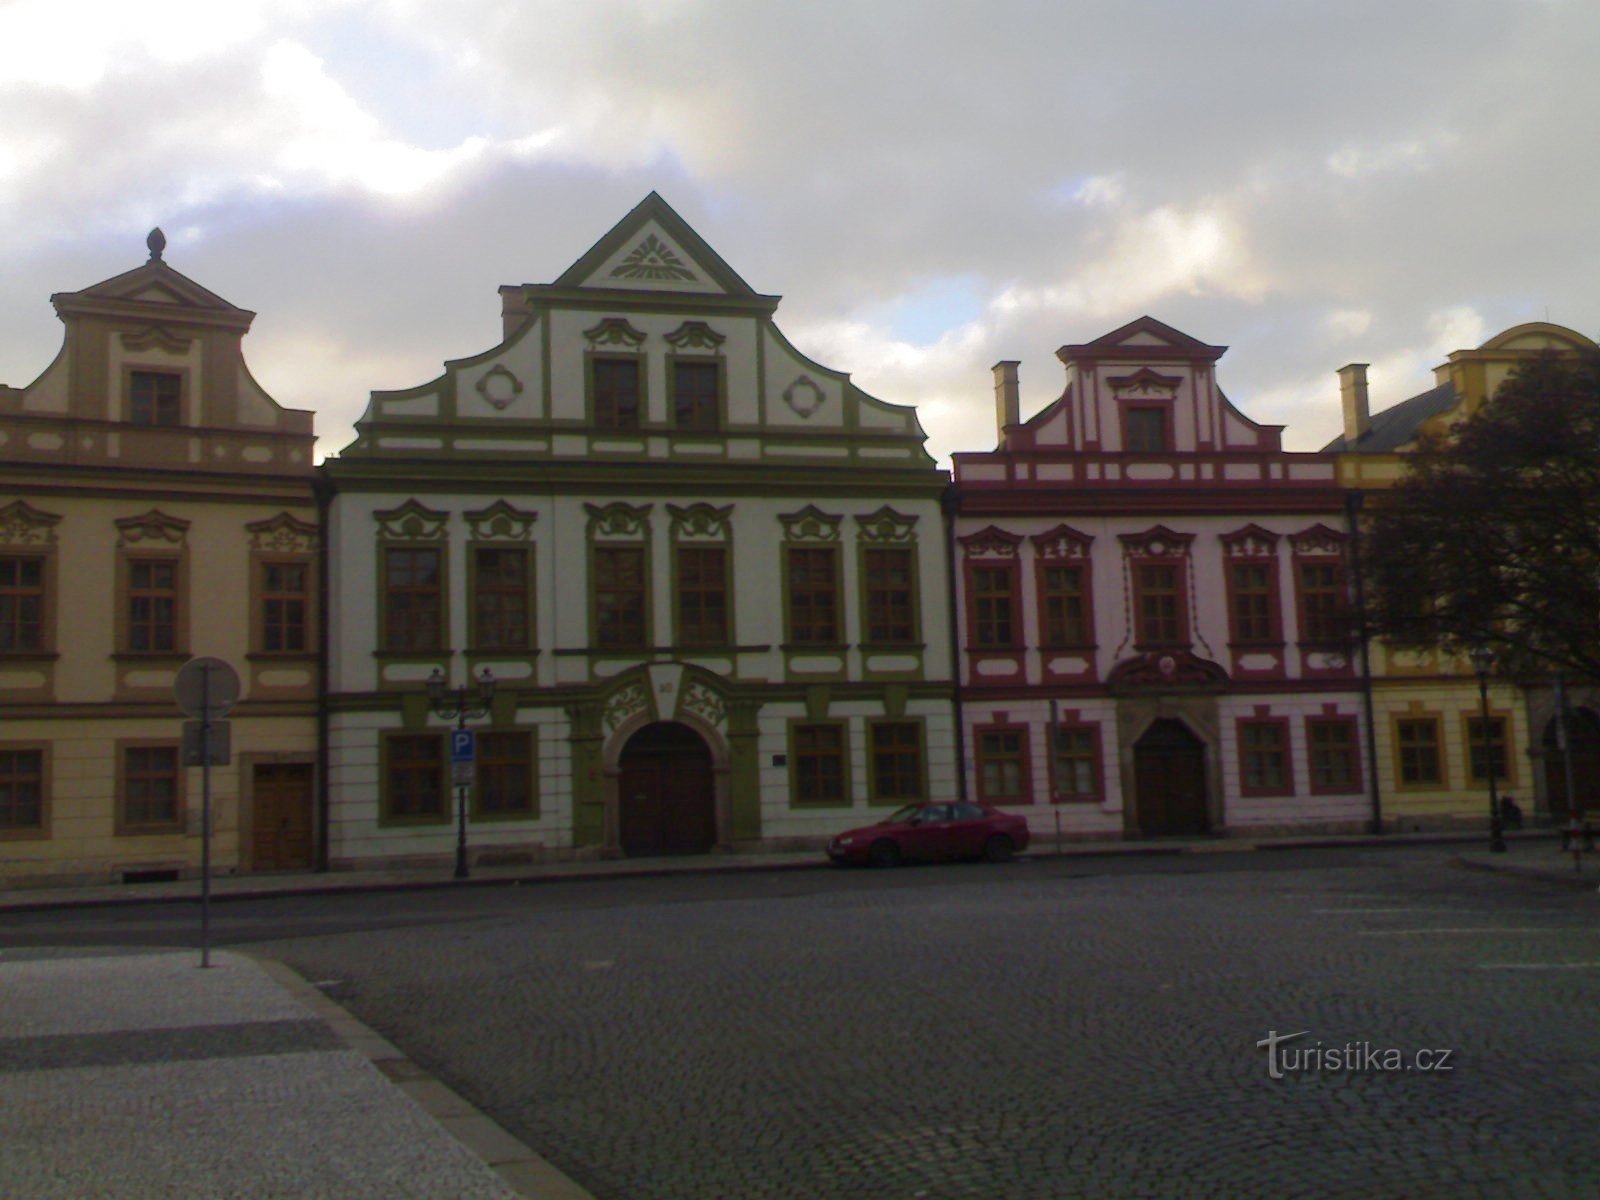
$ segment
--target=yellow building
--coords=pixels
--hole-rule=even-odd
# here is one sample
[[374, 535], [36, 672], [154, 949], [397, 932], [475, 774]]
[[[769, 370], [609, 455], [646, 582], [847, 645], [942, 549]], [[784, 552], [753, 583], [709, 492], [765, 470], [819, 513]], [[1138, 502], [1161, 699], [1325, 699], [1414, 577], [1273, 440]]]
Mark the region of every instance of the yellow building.
[[[1470, 662], [1437, 652], [1395, 649], [1379, 642], [1372, 645], [1373, 707], [1379, 781], [1386, 826], [1408, 830], [1488, 819], [1488, 776], [1483, 754], [1480, 685]], [[1340, 482], [1347, 488], [1368, 491], [1391, 487], [1406, 470], [1406, 458], [1425, 434], [1444, 431], [1488, 401], [1518, 365], [1547, 351], [1566, 354], [1595, 349], [1595, 343], [1568, 328], [1546, 323], [1528, 323], [1506, 330], [1476, 349], [1455, 351], [1435, 370], [1436, 386], [1374, 415], [1370, 412], [1365, 363], [1339, 369], [1345, 433], [1325, 449], [1338, 454]], [[1514, 796], [1525, 814], [1559, 815], [1565, 811], [1563, 775], [1555, 752], [1554, 705], [1545, 683], [1490, 677], [1490, 752], [1501, 764], [1499, 792]], [[1583, 695], [1573, 721], [1574, 746], [1582, 761], [1600, 767], [1600, 721], [1590, 696]], [[1597, 773], [1579, 768], [1580, 779]]]
[[243, 695], [231, 714], [231, 761], [213, 769], [214, 866], [219, 872], [312, 867], [316, 860], [318, 526], [313, 484], [311, 412], [284, 410], [253, 380], [242, 358], [241, 340], [255, 316], [209, 292], [162, 262], [164, 239], [154, 231], [145, 265], [84, 290], [51, 297], [66, 330], [62, 350], [36, 381], [22, 388], [0, 386], [0, 886], [172, 878], [195, 873], [201, 858], [201, 770], [184, 765], [173, 678], [192, 654], [223, 658], [240, 673]]

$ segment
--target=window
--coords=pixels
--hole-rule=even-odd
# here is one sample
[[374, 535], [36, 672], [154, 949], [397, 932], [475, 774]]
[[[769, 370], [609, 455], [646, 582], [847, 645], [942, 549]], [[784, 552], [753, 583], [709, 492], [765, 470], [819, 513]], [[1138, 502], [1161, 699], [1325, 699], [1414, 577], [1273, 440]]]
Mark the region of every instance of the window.
[[677, 429], [693, 431], [716, 431], [719, 426], [719, 393], [720, 369], [717, 362], [675, 360], [673, 368], [673, 386], [674, 424]]
[[484, 819], [502, 819], [537, 815], [534, 789], [533, 742], [531, 732], [480, 732], [476, 738], [476, 769], [477, 785], [474, 815]]
[[647, 642], [645, 571], [645, 553], [642, 548], [597, 546], [593, 553], [596, 645], [606, 648], [643, 648]]
[[1235, 644], [1274, 643], [1278, 641], [1274, 571], [1268, 562], [1230, 564], [1230, 589], [1233, 624], [1232, 637]]
[[863, 551], [866, 601], [866, 642], [877, 645], [908, 644], [916, 641], [914, 593], [915, 569], [912, 550], [903, 548], [868, 548]]
[[1242, 789], [1247, 793], [1261, 794], [1284, 793], [1291, 790], [1288, 759], [1287, 726], [1280, 721], [1241, 721], [1238, 726], [1241, 762]]
[[443, 757], [443, 739], [439, 734], [391, 735], [385, 740], [386, 816], [396, 819], [446, 819], [448, 814]]
[[1159, 453], [1168, 450], [1166, 409], [1159, 407], [1130, 407], [1125, 410], [1126, 449], [1130, 452], [1143, 453]]
[[1339, 566], [1333, 563], [1301, 563], [1298, 568], [1301, 609], [1301, 640], [1308, 643], [1339, 644], [1347, 640], [1347, 621], [1343, 603], [1341, 573]]
[[1055, 785], [1059, 799], [1077, 801], [1095, 799], [1100, 795], [1097, 740], [1093, 727], [1057, 727], [1055, 734]]
[[842, 641], [838, 607], [837, 558], [834, 548], [787, 548], [789, 637], [791, 643], [809, 645], [837, 645]]
[[637, 358], [596, 358], [591, 361], [596, 429], [621, 432], [637, 431], [640, 426], [640, 364]]
[[1440, 750], [1440, 734], [1438, 718], [1401, 718], [1396, 720], [1396, 743], [1401, 787], [1437, 787], [1443, 785], [1442, 761]]
[[180, 422], [180, 404], [182, 375], [172, 372], [133, 370], [129, 378], [129, 420], [135, 424], [153, 426], [177, 426]]
[[979, 796], [986, 802], [1013, 803], [1032, 802], [1028, 785], [1025, 734], [1019, 729], [979, 731], [977, 748]]
[[43, 832], [44, 827], [44, 754], [42, 749], [28, 748], [0, 748], [0, 836]]
[[262, 576], [261, 607], [261, 649], [268, 653], [303, 653], [309, 649], [307, 617], [308, 613], [310, 568], [303, 562], [267, 562], [261, 563]]
[[1174, 565], [1141, 564], [1134, 567], [1136, 638], [1139, 647], [1177, 646], [1185, 643], [1181, 585], [1182, 577], [1180, 568]]
[[872, 799], [876, 804], [924, 799], [922, 771], [922, 744], [920, 724], [915, 722], [881, 722], [873, 722], [870, 727], [870, 752], [872, 775]]
[[1009, 566], [988, 567], [978, 566], [971, 569], [974, 620], [973, 645], [984, 648], [1009, 648], [1015, 645], [1015, 635], [1013, 572]]
[[39, 651], [45, 649], [44, 611], [45, 589], [45, 561], [42, 556], [0, 556], [0, 653]]
[[1080, 566], [1046, 566], [1042, 573], [1042, 586], [1044, 629], [1044, 644], [1053, 647], [1085, 646], [1090, 644], [1084, 584], [1084, 568]]
[[1509, 779], [1507, 752], [1507, 723], [1505, 718], [1491, 715], [1489, 719], [1488, 762], [1485, 761], [1484, 724], [1482, 717], [1467, 717], [1467, 738], [1469, 750], [1469, 773], [1471, 781], [1481, 784], [1488, 783], [1488, 772], [1491, 767], [1496, 781], [1505, 781]]
[[174, 559], [131, 559], [128, 563], [128, 650], [137, 653], [172, 653], [177, 651], [178, 601], [178, 579], [179, 563]]
[[477, 547], [473, 553], [474, 606], [473, 644], [476, 649], [495, 651], [522, 651], [530, 648], [532, 641], [530, 627], [530, 556], [526, 547]]
[[794, 799], [797, 804], [836, 805], [847, 803], [845, 772], [845, 739], [843, 726], [835, 723], [794, 725], [792, 738]]
[[1307, 720], [1311, 788], [1313, 792], [1349, 792], [1358, 790], [1359, 778], [1356, 755], [1356, 739], [1354, 721], [1348, 718], [1312, 718]]
[[122, 756], [121, 803], [119, 807], [119, 833], [173, 832], [181, 821], [181, 771], [178, 746], [166, 745], [124, 746]]
[[676, 551], [678, 575], [677, 599], [678, 639], [680, 644], [688, 646], [724, 646], [728, 644], [726, 553], [722, 547], [680, 547]]
[[387, 547], [385, 551], [385, 649], [393, 651], [432, 651], [441, 649], [443, 642], [442, 569], [442, 550], [437, 548]]

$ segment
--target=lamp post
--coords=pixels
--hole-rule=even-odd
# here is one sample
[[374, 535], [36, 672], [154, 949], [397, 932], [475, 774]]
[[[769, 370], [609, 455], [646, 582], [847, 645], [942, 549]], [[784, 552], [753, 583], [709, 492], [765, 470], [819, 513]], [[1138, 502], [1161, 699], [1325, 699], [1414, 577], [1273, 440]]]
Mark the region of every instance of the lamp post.
[[[490, 670], [485, 667], [477, 680], [475, 702], [469, 698], [469, 689], [466, 685], [450, 688], [441, 669], [436, 667], [426, 681], [427, 696], [434, 714], [442, 719], [456, 721], [456, 730], [466, 730], [468, 720], [486, 716], [491, 708], [496, 682]], [[458, 806], [458, 835], [454, 879], [469, 878], [467, 858], [467, 814], [469, 782], [472, 763], [467, 763], [465, 772], [457, 774]]]
[[1490, 802], [1490, 852], [1501, 853], [1506, 851], [1497, 786], [1497, 772], [1493, 752], [1487, 691], [1488, 674], [1493, 662], [1493, 651], [1486, 645], [1478, 644], [1468, 654], [1478, 678], [1481, 715], [1481, 738], [1484, 766], [1488, 779]]

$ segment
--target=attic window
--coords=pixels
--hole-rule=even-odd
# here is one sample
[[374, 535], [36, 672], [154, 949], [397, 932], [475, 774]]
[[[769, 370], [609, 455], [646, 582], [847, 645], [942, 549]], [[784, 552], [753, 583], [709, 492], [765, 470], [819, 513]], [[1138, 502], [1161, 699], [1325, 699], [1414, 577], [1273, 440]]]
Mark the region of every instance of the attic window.
[[1130, 406], [1125, 409], [1125, 450], [1136, 453], [1160, 453], [1169, 450], [1167, 431], [1167, 413], [1164, 407], [1138, 407]]
[[180, 422], [180, 403], [182, 376], [174, 372], [135, 370], [130, 373], [129, 396], [129, 418], [133, 424], [153, 426], [177, 426]]

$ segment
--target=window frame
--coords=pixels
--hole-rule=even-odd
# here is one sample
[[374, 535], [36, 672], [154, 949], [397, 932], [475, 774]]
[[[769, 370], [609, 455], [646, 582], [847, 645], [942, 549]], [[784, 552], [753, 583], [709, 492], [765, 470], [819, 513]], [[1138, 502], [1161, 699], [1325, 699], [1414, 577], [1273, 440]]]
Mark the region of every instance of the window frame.
[[[591, 646], [598, 651], [612, 653], [635, 653], [648, 651], [652, 644], [652, 575], [650, 569], [650, 546], [644, 542], [593, 542], [590, 547], [590, 582], [589, 595], [592, 630]], [[638, 640], [619, 639], [607, 632], [601, 601], [601, 595], [630, 595], [638, 598]], [[625, 588], [611, 584], [602, 588], [601, 564], [621, 561], [621, 555], [636, 559], [638, 566], [638, 585]]]
[[[979, 651], [1014, 651], [1022, 648], [1020, 589], [1020, 564], [1015, 558], [970, 560], [964, 565], [967, 575], [969, 616], [968, 649]], [[985, 614], [985, 602], [995, 607], [1003, 602], [1006, 638], [998, 637], [997, 618], [994, 613]], [[1004, 580], [1004, 590], [980, 587], [980, 573]]]
[[[527, 542], [474, 540], [467, 545], [470, 599], [468, 610], [468, 654], [515, 657], [529, 654], [536, 648], [535, 619], [535, 548]], [[494, 623], [485, 619], [483, 600], [496, 596], [515, 596], [521, 601], [521, 639], [513, 643], [491, 643], [485, 640], [485, 629]], [[521, 560], [520, 581], [511, 583], [492, 582], [486, 587], [482, 561], [484, 555], [518, 556]]]
[[[1187, 598], [1188, 576], [1188, 561], [1186, 557], [1135, 557], [1129, 563], [1135, 650], [1142, 651], [1188, 649], [1192, 643]], [[1175, 638], [1151, 637], [1145, 602], [1151, 595], [1167, 595], [1167, 588], [1152, 593], [1144, 573], [1156, 570], [1170, 570], [1174, 576], [1170, 591], [1173, 607], [1170, 619], [1176, 631]]]
[[[1283, 645], [1281, 602], [1277, 564], [1274, 558], [1263, 556], [1242, 556], [1225, 559], [1230, 641], [1234, 647], [1257, 649], [1278, 648]], [[1246, 596], [1263, 598], [1265, 630], [1259, 635], [1245, 629], [1241, 611], [1241, 600]], [[1259, 587], [1244, 588], [1238, 576], [1245, 571], [1261, 571], [1265, 577]]]
[[[1449, 775], [1443, 736], [1443, 722], [1437, 713], [1396, 713], [1391, 715], [1394, 759], [1394, 775], [1397, 791], [1443, 791], [1449, 788]], [[1408, 726], [1431, 726], [1433, 735], [1430, 743], [1435, 774], [1432, 778], [1406, 779], [1407, 752], [1422, 749], [1423, 743], [1406, 739], [1404, 728]]]
[[[491, 728], [478, 730], [468, 819], [473, 822], [490, 823], [536, 820], [540, 815], [537, 729]], [[489, 808], [485, 802], [489, 791], [486, 776], [490, 769], [519, 768], [526, 774], [526, 806], [512, 808]], [[491, 752], [498, 744], [514, 742], [520, 745], [519, 751], [497, 755]]]
[[[254, 654], [275, 657], [303, 657], [315, 655], [317, 646], [316, 603], [317, 592], [315, 559], [309, 555], [256, 554], [252, 556], [253, 612], [252, 645]], [[277, 600], [292, 600], [297, 597], [302, 605], [301, 644], [295, 647], [271, 647], [268, 635], [272, 625], [269, 619], [270, 606]], [[269, 585], [271, 571], [286, 567], [296, 568], [304, 573], [304, 588], [299, 592], [274, 592]]]
[[[788, 722], [788, 754], [790, 799], [791, 807], [812, 809], [823, 808], [849, 808], [852, 802], [849, 723], [844, 720], [816, 720], [796, 718]], [[837, 760], [839, 793], [837, 799], [808, 797], [804, 794], [806, 778], [805, 764], [810, 759], [833, 758]], [[835, 753], [823, 755], [801, 744], [807, 731], [825, 729], [837, 735], [838, 745]]]
[[[383, 541], [379, 543], [380, 573], [378, 593], [380, 652], [399, 655], [434, 656], [448, 650], [449, 546], [445, 539], [422, 541]], [[436, 581], [432, 587], [426, 589], [407, 584], [407, 594], [433, 594], [435, 598], [432, 645], [397, 645], [395, 639], [396, 626], [393, 602], [397, 587], [392, 581], [392, 562], [396, 555], [430, 553], [436, 556]]]
[[[186, 424], [184, 408], [189, 392], [188, 370], [184, 368], [141, 364], [127, 364], [124, 369], [124, 395], [126, 402], [124, 417], [128, 424], [143, 429], [163, 429], [182, 428]], [[156, 394], [143, 398], [140, 393], [142, 380], [171, 380], [173, 393], [169, 398]], [[143, 404], [150, 404], [149, 419], [140, 419], [140, 409]], [[165, 414], [162, 410], [166, 399], [170, 399], [170, 408]]]
[[[916, 718], [884, 718], [867, 720], [867, 762], [869, 803], [875, 806], [898, 805], [928, 800], [927, 748], [924, 721]], [[882, 754], [893, 754], [904, 758], [914, 753], [917, 776], [915, 792], [884, 791], [878, 762]], [[913, 730], [917, 745], [914, 752], [905, 746], [879, 747], [879, 737], [884, 729]], [[896, 786], [903, 781], [896, 779]]]
[[[1325, 714], [1321, 715], [1308, 715], [1305, 719], [1305, 732], [1309, 791], [1315, 795], [1355, 795], [1365, 790], [1362, 775], [1358, 721], [1355, 715]], [[1322, 783], [1318, 781], [1318, 755], [1326, 749], [1319, 747], [1316, 732], [1319, 728], [1342, 728], [1347, 733], [1347, 743], [1343, 752], [1349, 769], [1348, 778], [1344, 783]]]
[[[1346, 592], [1346, 572], [1342, 561], [1333, 557], [1301, 557], [1294, 563], [1299, 644], [1308, 647], [1345, 648], [1351, 643], [1348, 632], [1331, 636], [1317, 636], [1328, 632], [1327, 628], [1311, 629], [1311, 620], [1314, 609], [1310, 599], [1314, 596], [1326, 597], [1325, 603], [1316, 606], [1319, 627], [1341, 615], [1348, 615], [1348, 598]], [[1309, 571], [1332, 571], [1332, 583], [1313, 589], [1306, 585], [1306, 576]]]
[[[726, 422], [726, 361], [719, 356], [694, 356], [673, 354], [669, 356], [668, 383], [669, 424], [676, 432], [694, 434], [717, 434], [723, 432]], [[704, 395], [695, 407], [695, 419], [686, 421], [680, 407], [680, 398], [683, 392], [680, 371], [685, 368], [695, 371], [708, 371], [712, 381], [712, 389], [707, 407]]]
[[[1125, 400], [1120, 403], [1121, 444], [1123, 452], [1129, 454], [1171, 454], [1175, 452], [1174, 401], [1145, 398], [1137, 400]], [[1160, 421], [1160, 443], [1158, 447], [1134, 446], [1135, 413], [1141, 417], [1154, 416]]]
[[[116, 790], [114, 820], [114, 835], [120, 837], [183, 835], [186, 831], [187, 810], [186, 803], [187, 770], [183, 763], [180, 741], [172, 739], [118, 739], [115, 744], [116, 760]], [[138, 779], [170, 778], [173, 782], [173, 814], [170, 819], [154, 820], [133, 820], [130, 815], [130, 789], [135, 780], [130, 761], [130, 754], [146, 751], [161, 751], [171, 754], [172, 768], [170, 772], [140, 772]]]
[[[1095, 646], [1091, 584], [1092, 576], [1091, 566], [1087, 558], [1067, 559], [1041, 559], [1035, 558], [1038, 599], [1039, 645], [1042, 650], [1089, 650]], [[1064, 621], [1058, 625], [1053, 609], [1057, 600], [1065, 601], [1076, 598], [1079, 610], [1078, 620], [1081, 636], [1075, 639], [1069, 636], [1070, 628]], [[1050, 577], [1052, 572], [1069, 572], [1077, 576], [1078, 584], [1076, 595], [1068, 591], [1052, 587]]]
[[[1054, 722], [1050, 738], [1052, 802], [1060, 804], [1097, 803], [1104, 801], [1105, 790], [1100, 723], [1073, 720]], [[1088, 751], [1065, 756], [1066, 761], [1088, 761], [1093, 786], [1090, 792], [1069, 792], [1063, 789], [1062, 754], [1059, 737], [1064, 733], [1075, 737], [1088, 736]]]
[[[1029, 730], [1026, 725], [1011, 723], [998, 723], [973, 727], [974, 767], [979, 803], [998, 805], [1032, 805], [1034, 800]], [[1017, 790], [1013, 792], [1001, 792], [993, 789], [987, 772], [990, 766], [1004, 767], [1009, 764], [1015, 767]], [[1014, 749], [991, 750], [986, 741], [992, 738], [1014, 739]]]
[[[0, 609], [8, 608], [6, 601], [10, 601], [11, 615], [9, 619], [0, 611], [0, 658], [18, 658], [55, 654], [55, 618], [54, 553], [43, 547], [33, 550], [22, 548], [0, 547], [0, 566], [10, 562], [18, 564], [18, 582], [13, 586], [0, 577]], [[35, 645], [3, 644], [7, 630], [13, 633], [28, 625], [36, 625], [38, 641]], [[36, 588], [26, 587], [20, 579], [23, 565], [37, 561], [39, 581]], [[22, 610], [29, 598], [37, 600], [37, 621], [29, 623], [22, 621]]]
[[[1498, 757], [1500, 769], [1495, 776], [1496, 786], [1515, 787], [1517, 782], [1513, 772], [1511, 745], [1513, 727], [1512, 716], [1508, 711], [1491, 709], [1489, 715], [1491, 737], [1488, 748], [1492, 763], [1494, 757]], [[1462, 744], [1466, 752], [1467, 780], [1470, 785], [1485, 787], [1489, 784], [1488, 775], [1480, 768], [1478, 742], [1476, 730], [1482, 723], [1482, 713], [1475, 711], [1464, 711], [1462, 715]], [[1500, 729], [1498, 738], [1493, 736], [1496, 725]]]
[[[1239, 717], [1235, 723], [1240, 793], [1244, 796], [1291, 796], [1295, 794], [1294, 761], [1290, 721], [1287, 717], [1257, 716]], [[1252, 759], [1264, 754], [1276, 755], [1279, 777], [1276, 782], [1253, 782], [1252, 777]], [[1272, 731], [1275, 745], [1270, 747], [1251, 744], [1251, 735], [1258, 731]]]
[[[860, 594], [861, 645], [871, 648], [904, 648], [921, 646], [919, 557], [915, 543], [889, 543], [863, 541], [858, 546]], [[904, 557], [905, 582], [902, 588], [875, 582], [874, 558], [887, 555]], [[889, 636], [875, 636], [875, 615], [881, 598], [898, 592], [904, 592], [903, 611], [895, 615], [886, 625], [890, 630]], [[903, 633], [897, 632], [903, 624]]]
[[[673, 608], [675, 645], [698, 650], [727, 648], [733, 644], [731, 629], [732, 620], [731, 557], [730, 547], [721, 542], [698, 541], [694, 542], [675, 542], [673, 546]], [[691, 621], [686, 617], [685, 600], [690, 596], [720, 596], [721, 612], [720, 629], [710, 631], [715, 636], [706, 636], [706, 629], [694, 627], [704, 624], [703, 608], [700, 621]], [[697, 561], [701, 555], [715, 555], [719, 562], [720, 579], [714, 588], [702, 583], [692, 589], [686, 586], [685, 562]]]
[[[10, 794], [13, 798], [9, 804], [0, 798], [0, 841], [48, 840], [51, 835], [51, 801], [52, 795], [51, 744], [47, 742], [34, 742], [23, 740], [0, 740], [0, 795]], [[36, 779], [39, 794], [38, 823], [26, 826], [9, 824], [8, 813], [18, 807], [10, 789], [14, 789], [19, 781], [25, 782]], [[13, 770], [8, 773], [9, 757], [36, 753], [39, 757], [39, 768], [36, 775]]]
[[[447, 825], [453, 817], [452, 789], [446, 769], [446, 733], [435, 729], [402, 728], [382, 731], [380, 737], [379, 792], [379, 827]], [[397, 812], [395, 806], [395, 772], [408, 767], [414, 770], [428, 761], [432, 762], [437, 772], [437, 788], [438, 812]], [[436, 754], [430, 761], [422, 758], [399, 759], [399, 744], [408, 741], [419, 743], [431, 739]]]
[[[846, 624], [843, 601], [843, 562], [837, 542], [786, 543], [783, 548], [783, 573], [785, 644], [787, 648], [822, 649], [843, 649], [846, 645]], [[831, 579], [825, 586], [808, 585], [803, 594], [829, 597], [831, 606], [831, 628], [813, 631], [812, 627], [817, 623], [813, 617], [806, 622], [806, 636], [801, 636], [796, 602], [797, 592], [793, 579], [796, 555], [828, 562]], [[831, 638], [819, 636], [831, 632]]]
[[[638, 434], [644, 431], [648, 415], [646, 358], [641, 354], [593, 352], [587, 355], [586, 374], [591, 429], [598, 434]], [[633, 410], [631, 420], [615, 407], [616, 396], [602, 386], [602, 375], [607, 374], [610, 367], [631, 366], [633, 381]]]

